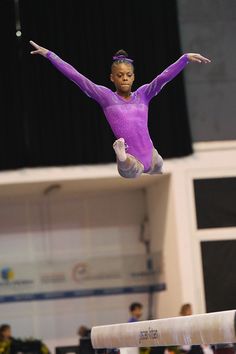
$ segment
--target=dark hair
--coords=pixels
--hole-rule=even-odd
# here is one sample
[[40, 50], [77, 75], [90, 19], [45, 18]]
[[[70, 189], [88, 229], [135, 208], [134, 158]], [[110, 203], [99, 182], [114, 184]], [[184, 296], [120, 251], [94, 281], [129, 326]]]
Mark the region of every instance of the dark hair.
[[115, 56], [123, 56], [128, 58], [128, 54], [125, 50], [121, 49], [117, 51], [114, 55]]
[[128, 53], [125, 50], [121, 49], [119, 50], [114, 54], [113, 59], [112, 68], [115, 64], [116, 65], [123, 63], [131, 65], [133, 68], [134, 70], [134, 67], [132, 61], [129, 57]]
[[84, 337], [90, 337], [91, 333], [91, 329], [83, 325], [81, 325], [78, 330], [78, 332], [77, 332], [79, 336]]
[[4, 339], [3, 338], [3, 332], [4, 332], [9, 329], [11, 329], [11, 326], [7, 324], [2, 324], [0, 327], [0, 340]]
[[130, 313], [131, 312], [132, 312], [137, 308], [142, 309], [143, 307], [143, 305], [141, 303], [135, 302], [133, 303], [129, 306]]

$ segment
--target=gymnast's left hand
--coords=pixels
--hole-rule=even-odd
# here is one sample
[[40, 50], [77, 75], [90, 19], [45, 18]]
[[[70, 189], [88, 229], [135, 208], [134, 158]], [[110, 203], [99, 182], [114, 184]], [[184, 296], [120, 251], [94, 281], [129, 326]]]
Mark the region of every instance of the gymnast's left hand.
[[200, 54], [196, 53], [187, 53], [188, 60], [191, 62], [205, 63], [206, 64], [211, 62], [211, 60], [205, 57]]
[[49, 50], [45, 48], [40, 46], [31, 40], [30, 43], [36, 50], [29, 52], [34, 55], [37, 54], [41, 55], [45, 57], [46, 57], [48, 52], [49, 52]]

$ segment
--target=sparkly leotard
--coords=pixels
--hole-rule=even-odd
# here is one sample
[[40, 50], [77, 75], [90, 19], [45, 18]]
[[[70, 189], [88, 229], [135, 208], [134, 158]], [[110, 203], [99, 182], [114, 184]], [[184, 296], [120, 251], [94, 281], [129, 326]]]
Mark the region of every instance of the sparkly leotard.
[[109, 89], [103, 86], [97, 85], [81, 74], [77, 70], [57, 56], [55, 53], [49, 51], [46, 56], [54, 66], [77, 85], [88, 96], [97, 101], [102, 108], [113, 132], [117, 139], [123, 137], [127, 146], [127, 153], [132, 155], [144, 165], [144, 172], [147, 172], [151, 166], [153, 146], [148, 129], [148, 106], [151, 99], [158, 94], [164, 85], [175, 77], [185, 67], [188, 62], [187, 53], [182, 56], [159, 75], [150, 83], [142, 86], [132, 93], [129, 100], [125, 99]]

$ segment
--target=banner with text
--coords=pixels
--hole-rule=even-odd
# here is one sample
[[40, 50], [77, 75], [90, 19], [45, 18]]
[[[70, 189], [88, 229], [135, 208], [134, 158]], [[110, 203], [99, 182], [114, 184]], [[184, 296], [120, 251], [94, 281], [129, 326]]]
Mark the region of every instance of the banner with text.
[[124, 257], [108, 257], [68, 261], [52, 261], [36, 262], [20, 264], [0, 264], [0, 302], [25, 301], [57, 299], [79, 297], [124, 294], [139, 292], [161, 291], [165, 289], [162, 268], [162, 260], [161, 253], [154, 253], [150, 255], [132, 255]]

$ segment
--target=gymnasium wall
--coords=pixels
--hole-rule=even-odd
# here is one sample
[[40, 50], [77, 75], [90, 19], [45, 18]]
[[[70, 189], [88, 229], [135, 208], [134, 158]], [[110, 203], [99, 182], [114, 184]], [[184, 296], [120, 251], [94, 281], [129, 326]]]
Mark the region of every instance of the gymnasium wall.
[[212, 60], [212, 64], [208, 65], [190, 65], [185, 72], [186, 96], [193, 141], [235, 140], [236, 136], [236, 104], [235, 100], [236, 82], [236, 65], [235, 61], [236, 49], [235, 35], [236, 31], [236, 2], [233, 0], [177, 0], [178, 6], [180, 35], [182, 48], [182, 52], [199, 52]]
[[[10, 267], [16, 275], [19, 268], [27, 262], [28, 268], [40, 264], [45, 268], [58, 261], [59, 269], [55, 268], [54, 275], [60, 273], [60, 263], [67, 260], [73, 262], [92, 260], [99, 258], [103, 261], [110, 257], [114, 257], [114, 262], [118, 259], [129, 258], [136, 255], [137, 260], [145, 251], [144, 246], [139, 242], [140, 230], [140, 225], [144, 217], [145, 209], [145, 202], [142, 190], [93, 195], [73, 195], [60, 198], [50, 196], [48, 200], [44, 195], [1, 198], [0, 205], [0, 218], [1, 222], [0, 243], [1, 254], [0, 265], [1, 273], [4, 268]], [[44, 301], [14, 302], [0, 304], [1, 322], [11, 323], [15, 337], [31, 337], [43, 338], [47, 343], [60, 344], [75, 344], [79, 341], [76, 332], [79, 326], [83, 324], [89, 326], [108, 323], [126, 322], [129, 316], [128, 307], [132, 301], [141, 301], [144, 305], [144, 319], [147, 315], [147, 294], [130, 294], [100, 297], [93, 297], [56, 299]], [[52, 283], [48, 283], [47, 287], [53, 289], [53, 280], [50, 275]], [[0, 282], [2, 287], [7, 284], [1, 277]], [[48, 274], [52, 272], [41, 269], [41, 273]], [[113, 285], [107, 279], [106, 283], [108, 287]], [[74, 283], [74, 288], [79, 287], [80, 283]], [[22, 276], [28, 279], [28, 271]], [[20, 284], [18, 292], [23, 292]], [[96, 289], [96, 280], [93, 285]], [[72, 275], [72, 266], [70, 271]]]

